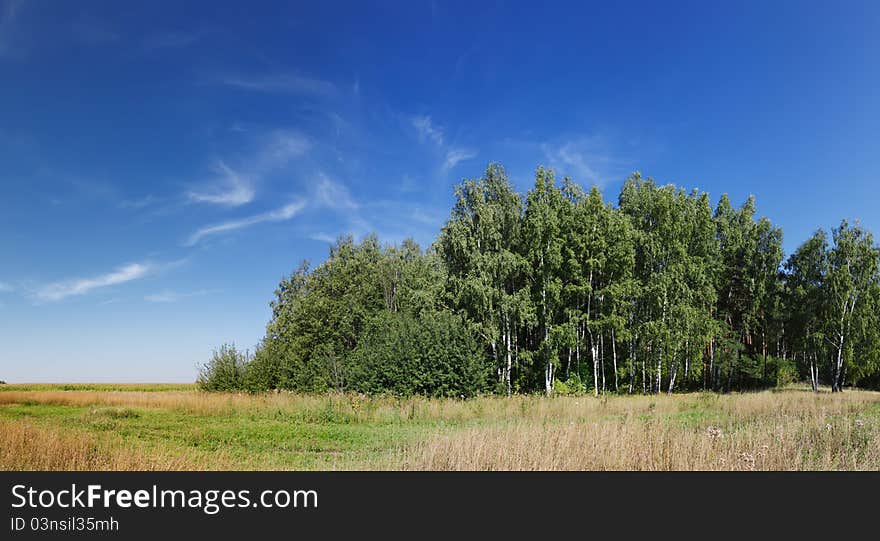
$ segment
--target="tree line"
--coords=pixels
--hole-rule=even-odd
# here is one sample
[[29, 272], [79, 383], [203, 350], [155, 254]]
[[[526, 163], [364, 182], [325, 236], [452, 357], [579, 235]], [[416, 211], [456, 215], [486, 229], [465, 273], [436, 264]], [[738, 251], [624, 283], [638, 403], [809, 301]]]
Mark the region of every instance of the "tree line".
[[786, 259], [782, 247], [782, 230], [765, 217], [757, 218], [754, 197], [736, 208], [726, 194], [713, 206], [707, 193], [658, 184], [636, 172], [624, 183], [615, 206], [604, 200], [597, 186], [587, 191], [567, 177], [558, 184], [551, 169], [537, 168], [534, 187], [524, 196], [515, 191], [501, 165], [491, 164], [481, 178], [466, 180], [455, 187], [455, 205], [432, 247], [424, 251], [413, 241], [383, 246], [376, 237], [338, 239], [324, 262], [312, 269], [307, 261], [278, 285], [264, 339], [252, 355], [224, 345], [203, 368], [198, 381], [204, 389], [285, 389], [305, 392], [342, 391], [460, 397], [486, 393], [654, 393], [696, 390], [729, 391], [751, 389], [802, 381], [840, 391], [847, 386], [880, 387], [880, 252], [870, 232], [845, 220], [830, 233], [819, 230]]

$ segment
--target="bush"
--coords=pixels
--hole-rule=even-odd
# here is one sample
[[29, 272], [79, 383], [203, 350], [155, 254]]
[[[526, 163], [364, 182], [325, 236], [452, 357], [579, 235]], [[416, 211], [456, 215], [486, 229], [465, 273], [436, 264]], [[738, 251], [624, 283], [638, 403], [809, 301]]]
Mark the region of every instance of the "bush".
[[555, 379], [553, 383], [553, 396], [565, 396], [569, 394], [570, 390], [566, 382], [559, 379]]
[[238, 351], [233, 344], [224, 344], [214, 351], [211, 359], [200, 368], [197, 384], [200, 389], [206, 391], [227, 391], [244, 390], [247, 370], [252, 361], [248, 353]]
[[771, 357], [767, 362], [772, 366], [768, 367], [768, 373], [773, 368], [775, 368], [775, 376], [776, 385], [781, 387], [787, 385], [797, 382], [800, 378], [797, 364], [794, 360]]
[[246, 363], [243, 378], [243, 385], [244, 389], [250, 392], [256, 392], [279, 388], [281, 385], [283, 371], [280, 357], [274, 353], [272, 345], [263, 344], [256, 351], [252, 358]]
[[557, 378], [554, 380], [553, 389], [553, 394], [557, 396], [578, 396], [587, 394], [587, 387], [578, 374], [573, 374], [565, 382]]
[[444, 397], [471, 397], [488, 389], [491, 370], [484, 352], [468, 324], [460, 317], [446, 312], [426, 313], [418, 317], [406, 314], [385, 312], [373, 319], [359, 345], [346, 364], [347, 387], [352, 390], [373, 394], [387, 392], [401, 396], [418, 395]]

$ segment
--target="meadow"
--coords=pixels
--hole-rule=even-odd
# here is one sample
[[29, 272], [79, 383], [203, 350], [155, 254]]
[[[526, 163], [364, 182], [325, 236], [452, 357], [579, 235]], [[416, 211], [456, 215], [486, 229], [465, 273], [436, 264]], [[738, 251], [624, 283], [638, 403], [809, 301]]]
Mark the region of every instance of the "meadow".
[[0, 470], [361, 470], [880, 470], [880, 393], [854, 390], [841, 393], [819, 392], [797, 387], [750, 393], [695, 393], [674, 395], [545, 397], [538, 396], [482, 397], [472, 399], [374, 398], [351, 394], [302, 395], [285, 393], [243, 394], [202, 392], [186, 385], [49, 385], [0, 385]]

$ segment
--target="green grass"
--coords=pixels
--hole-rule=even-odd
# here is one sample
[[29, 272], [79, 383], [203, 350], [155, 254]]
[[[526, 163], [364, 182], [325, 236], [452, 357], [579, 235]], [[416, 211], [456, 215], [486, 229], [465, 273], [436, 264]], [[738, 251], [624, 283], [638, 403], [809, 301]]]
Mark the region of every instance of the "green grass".
[[[23, 392], [19, 396], [6, 394], [7, 403], [0, 403], [0, 421], [21, 422], [59, 434], [82, 434], [114, 450], [143, 450], [175, 456], [206, 455], [220, 468], [256, 470], [360, 469], [375, 467], [396, 467], [403, 453], [426, 442], [471, 431], [521, 430], [537, 427], [590, 427], [599, 424], [623, 427], [634, 421], [652, 426], [670, 426], [677, 434], [705, 436], [708, 426], [720, 427], [731, 437], [757, 430], [770, 438], [780, 422], [798, 426], [811, 419], [822, 419], [818, 426], [824, 431], [826, 422], [843, 427], [865, 419], [865, 426], [852, 431], [852, 438], [865, 438], [869, 448], [880, 423], [880, 393], [852, 392], [839, 397], [793, 389], [780, 393], [721, 395], [698, 393], [674, 396], [592, 397], [565, 397], [549, 399], [536, 396], [480, 398], [468, 401], [382, 398], [370, 399], [353, 395], [300, 396], [283, 394], [254, 396], [198, 393], [189, 386], [149, 385], [70, 385], [43, 385], [35, 386], [0, 386]], [[826, 451], [816, 442], [816, 453]], [[823, 433], [807, 441], [820, 441]]]
[[354, 422], [346, 416], [330, 412], [310, 418], [288, 412], [272, 410], [233, 411], [221, 414], [197, 415], [173, 409], [57, 405], [26, 402], [0, 407], [0, 418], [24, 420], [39, 426], [84, 432], [105, 440], [123, 440], [126, 445], [139, 446], [145, 445], [181, 450], [188, 448], [221, 453], [238, 469], [351, 469], [401, 445], [413, 441], [426, 432], [442, 427], [445, 423], [433, 421], [416, 421], [410, 422], [388, 421]]

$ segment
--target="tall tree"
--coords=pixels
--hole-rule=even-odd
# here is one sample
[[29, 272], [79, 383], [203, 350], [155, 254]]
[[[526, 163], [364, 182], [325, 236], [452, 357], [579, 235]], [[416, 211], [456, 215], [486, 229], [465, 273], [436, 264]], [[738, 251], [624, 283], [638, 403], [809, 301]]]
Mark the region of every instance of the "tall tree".
[[832, 391], [837, 392], [841, 391], [845, 382], [848, 365], [854, 361], [853, 353], [858, 345], [853, 341], [863, 326], [863, 321], [872, 317], [868, 308], [873, 308], [871, 296], [877, 283], [879, 253], [874, 244], [873, 236], [858, 224], [850, 225], [845, 219], [839, 227], [833, 230], [834, 247], [830, 250], [828, 258], [828, 273], [826, 277], [827, 299], [826, 339], [831, 343], [833, 350], [831, 381]]
[[528, 312], [527, 307], [523, 307], [520, 293], [528, 268], [518, 251], [522, 218], [522, 201], [510, 184], [504, 169], [492, 163], [481, 179], [465, 181], [455, 188], [455, 206], [437, 241], [438, 252], [447, 270], [447, 286], [451, 304], [477, 324], [497, 367], [499, 382], [503, 384], [508, 395], [512, 392], [512, 375], [514, 363], [514, 332], [517, 326], [517, 318]]
[[819, 353], [824, 347], [823, 331], [822, 326], [824, 303], [823, 296], [828, 267], [828, 240], [825, 231], [819, 230], [790, 256], [785, 265], [785, 289], [787, 300], [788, 339], [791, 343], [795, 360], [800, 355], [804, 365], [809, 371], [809, 380], [814, 391], [819, 391], [819, 367], [823, 357]]
[[538, 358], [544, 367], [544, 382], [545, 392], [551, 395], [558, 362], [557, 346], [549, 339], [561, 311], [563, 251], [563, 239], [561, 232], [563, 210], [566, 202], [560, 189], [555, 185], [552, 171], [538, 167], [534, 187], [527, 195], [525, 212], [523, 221], [524, 249], [525, 258], [531, 266], [533, 300], [538, 318]]

